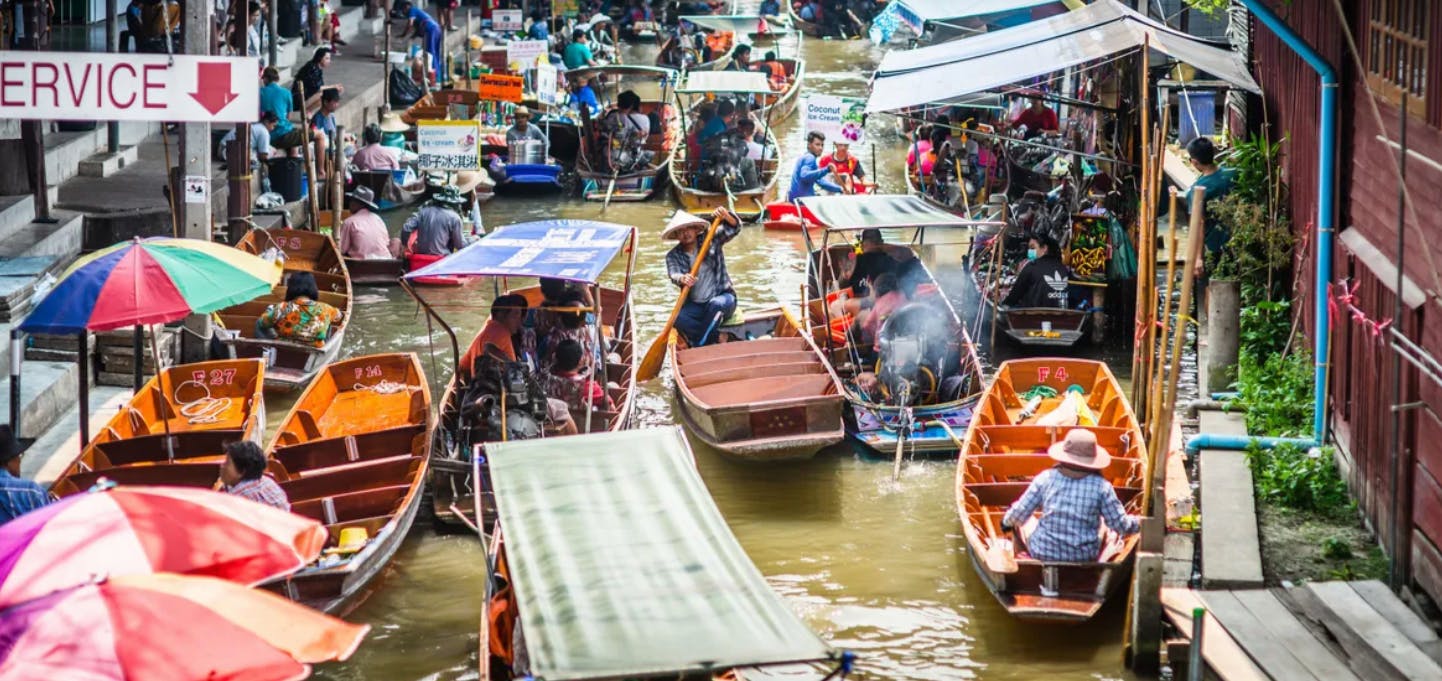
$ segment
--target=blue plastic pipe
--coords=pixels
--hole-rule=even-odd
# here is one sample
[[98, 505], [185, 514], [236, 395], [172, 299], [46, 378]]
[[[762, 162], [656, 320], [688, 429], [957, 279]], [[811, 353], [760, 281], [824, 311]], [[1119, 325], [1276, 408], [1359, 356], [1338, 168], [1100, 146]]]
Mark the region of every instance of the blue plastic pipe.
[[1328, 285], [1332, 278], [1336, 199], [1338, 94], [1339, 84], [1336, 72], [1322, 56], [1299, 36], [1261, 0], [1241, 0], [1247, 9], [1263, 24], [1271, 30], [1318, 73], [1321, 81], [1317, 218], [1317, 246], [1315, 287], [1314, 396], [1313, 440], [1302, 440], [1287, 438], [1261, 438], [1203, 433], [1192, 438], [1185, 447], [1189, 453], [1202, 448], [1219, 449], [1244, 449], [1250, 442], [1258, 441], [1269, 447], [1266, 442], [1290, 442], [1314, 446], [1325, 440], [1326, 412], [1326, 363], [1329, 355], [1328, 330], [1329, 326]]
[[1318, 446], [1318, 441], [1310, 438], [1264, 437], [1245, 435], [1239, 435], [1208, 433], [1200, 433], [1187, 440], [1185, 450], [1187, 454], [1194, 455], [1203, 449], [1230, 450], [1242, 450], [1255, 443], [1264, 449], [1271, 449], [1282, 444], [1292, 444], [1307, 448]]

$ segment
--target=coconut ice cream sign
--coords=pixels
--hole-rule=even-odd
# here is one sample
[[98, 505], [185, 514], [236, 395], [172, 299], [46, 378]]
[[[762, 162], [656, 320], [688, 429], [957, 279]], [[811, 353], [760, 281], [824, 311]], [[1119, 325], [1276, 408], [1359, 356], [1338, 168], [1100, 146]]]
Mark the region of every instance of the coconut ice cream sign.
[[864, 99], [826, 95], [809, 95], [803, 99], [803, 125], [807, 133], [814, 131], [824, 134], [827, 143], [838, 142], [848, 143], [855, 146], [865, 143], [864, 116], [866, 102]]

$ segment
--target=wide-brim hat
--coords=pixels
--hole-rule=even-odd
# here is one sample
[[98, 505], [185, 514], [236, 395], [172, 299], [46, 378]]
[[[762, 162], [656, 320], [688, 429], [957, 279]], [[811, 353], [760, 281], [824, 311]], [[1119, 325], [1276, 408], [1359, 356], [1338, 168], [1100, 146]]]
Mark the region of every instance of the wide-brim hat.
[[437, 191], [431, 198], [432, 201], [443, 203], [448, 203], [457, 206], [461, 206], [465, 204], [466, 200], [458, 190], [453, 186], [446, 186]]
[[589, 30], [599, 25], [612, 22], [612, 20], [606, 13], [597, 13], [590, 18], [586, 23], [580, 26], [585, 30]]
[[696, 227], [703, 229], [708, 228], [710, 223], [705, 219], [685, 211], [678, 210], [672, 217], [661, 234], [662, 240], [676, 239], [679, 232], [685, 229]]
[[358, 185], [350, 192], [344, 195], [346, 199], [358, 202], [373, 211], [378, 211], [379, 207], [374, 200], [374, 192], [370, 187], [362, 185]]
[[453, 181], [452, 185], [459, 194], [465, 194], [473, 191], [480, 185], [489, 183], [489, 179], [486, 173], [474, 171], [460, 171], [456, 175]]
[[1047, 450], [1048, 455], [1057, 462], [1080, 468], [1092, 470], [1101, 470], [1107, 467], [1112, 459], [1110, 453], [1098, 444], [1095, 433], [1085, 429], [1077, 428], [1069, 431], [1064, 439], [1053, 444]]
[[522, 105], [515, 108], [512, 115], [517, 118], [522, 117], [531, 118], [532, 113], [528, 107]]
[[411, 126], [403, 121], [398, 114], [392, 113], [386, 113], [381, 119], [379, 125], [381, 132], [405, 132], [409, 130]]

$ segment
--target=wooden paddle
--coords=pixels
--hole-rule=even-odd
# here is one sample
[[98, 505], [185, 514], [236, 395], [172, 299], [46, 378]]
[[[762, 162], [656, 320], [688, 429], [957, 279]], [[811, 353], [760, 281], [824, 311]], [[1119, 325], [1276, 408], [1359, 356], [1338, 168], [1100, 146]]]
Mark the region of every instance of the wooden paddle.
[[[667, 340], [692, 287], [691, 285], [683, 286], [667, 321], [646, 352], [638, 369], [636, 380], [640, 382], [649, 381], [658, 375], [664, 360]], [[713, 220], [697, 253], [689, 275], [696, 277], [707, 254], [715, 232], [722, 220], [720, 216]]]

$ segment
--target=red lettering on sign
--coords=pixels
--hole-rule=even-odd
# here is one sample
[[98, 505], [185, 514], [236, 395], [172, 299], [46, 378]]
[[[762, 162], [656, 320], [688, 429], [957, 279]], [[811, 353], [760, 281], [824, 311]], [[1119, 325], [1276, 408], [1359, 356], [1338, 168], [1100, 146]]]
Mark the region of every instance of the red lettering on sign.
[[165, 84], [162, 73], [156, 80], [152, 80], [152, 71], [157, 71], [162, 72], [168, 67], [158, 64], [148, 64], [143, 67], [144, 72], [143, 79], [144, 101], [143, 106], [146, 108], [152, 108], [161, 109], [166, 108], [166, 104], [158, 99], [152, 103], [151, 94], [152, 89], [164, 91]]
[[1055, 372], [1055, 378], [1059, 381], [1066, 381], [1068, 375], [1065, 366], [1058, 366]]
[[[64, 69], [70, 95], [70, 100], [72, 105], [78, 107], [82, 105], [82, 99], [88, 85], [92, 69], [92, 65], [86, 63], [78, 90], [75, 85], [75, 75], [71, 69], [71, 64], [65, 63]], [[99, 104], [99, 88], [97, 88], [97, 107]]]
[[23, 68], [25, 64], [17, 62], [5, 62], [0, 64], [0, 106], [26, 106], [25, 101], [13, 100], [9, 98], [9, 91], [12, 86], [22, 86], [24, 81], [18, 80], [12, 80], [10, 77], [10, 72], [12, 68]]
[[116, 75], [122, 69], [128, 70], [132, 79], [137, 75], [134, 67], [128, 64], [120, 64], [111, 70], [106, 82], [107, 84], [106, 88], [109, 92], [109, 100], [112, 105], [118, 108], [128, 108], [136, 101], [136, 93], [133, 87], [130, 93], [130, 98], [123, 103], [116, 98]]
[[1042, 367], [1038, 367], [1037, 371], [1038, 379], [1038, 383], [1045, 383], [1047, 380], [1050, 373], [1050, 368], [1044, 366]]
[[[40, 106], [39, 96], [42, 89], [49, 90], [51, 94], [52, 106], [59, 107], [59, 92], [56, 86], [59, 76], [59, 71], [54, 64], [36, 63], [32, 69], [33, 85], [33, 106]], [[42, 80], [42, 71], [48, 71], [48, 80]]]

